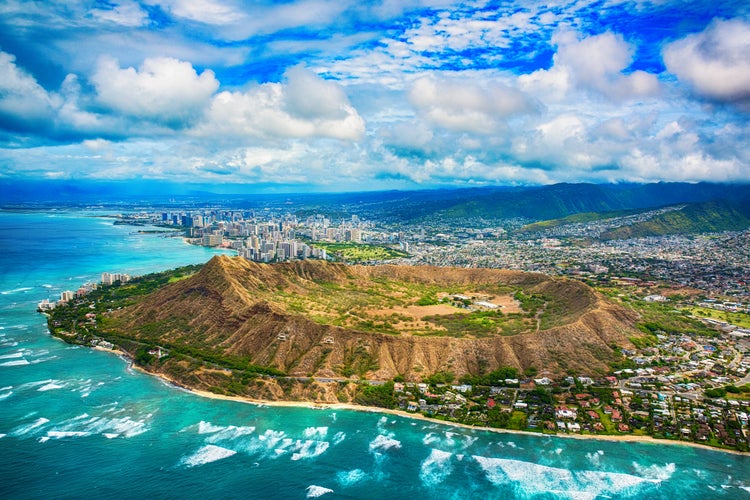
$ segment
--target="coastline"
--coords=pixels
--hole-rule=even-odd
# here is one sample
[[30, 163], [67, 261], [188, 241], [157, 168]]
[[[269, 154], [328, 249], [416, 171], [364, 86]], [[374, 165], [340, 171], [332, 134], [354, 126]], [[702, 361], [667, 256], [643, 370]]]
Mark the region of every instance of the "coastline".
[[276, 407], [292, 407], [314, 409], [323, 409], [353, 411], [384, 414], [466, 429], [470, 430], [491, 432], [501, 434], [522, 435], [542, 437], [576, 439], [583, 440], [619, 442], [632, 442], [644, 444], [686, 446], [700, 449], [732, 454], [738, 456], [750, 456], [750, 455], [739, 451], [715, 447], [693, 442], [664, 439], [657, 439], [651, 436], [627, 435], [556, 434], [548, 434], [536, 432], [471, 425], [430, 418], [419, 413], [410, 413], [402, 410], [365, 406], [348, 403], [319, 403], [304, 401], [279, 401], [263, 400], [246, 397], [223, 395], [188, 387], [164, 374], [150, 372], [133, 364], [124, 352], [112, 350], [100, 349], [104, 351], [119, 355], [128, 361], [131, 368], [144, 374], [156, 377], [171, 386], [203, 398], [228, 401], [259, 406]]

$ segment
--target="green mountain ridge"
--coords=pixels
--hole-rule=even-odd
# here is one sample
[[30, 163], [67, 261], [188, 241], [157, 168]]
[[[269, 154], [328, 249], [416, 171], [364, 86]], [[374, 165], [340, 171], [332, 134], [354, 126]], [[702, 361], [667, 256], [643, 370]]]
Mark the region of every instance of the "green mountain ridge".
[[600, 237], [603, 240], [613, 240], [676, 234], [695, 234], [728, 231], [740, 231], [750, 228], [750, 203], [713, 202], [690, 204], [681, 209], [662, 213], [649, 220], [635, 223], [631, 225], [623, 226], [603, 232]]

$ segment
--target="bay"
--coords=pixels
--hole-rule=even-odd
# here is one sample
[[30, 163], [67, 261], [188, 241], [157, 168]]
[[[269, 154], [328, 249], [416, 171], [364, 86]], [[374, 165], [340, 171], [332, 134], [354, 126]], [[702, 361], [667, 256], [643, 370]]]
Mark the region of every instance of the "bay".
[[0, 212], [0, 498], [116, 498], [149, 496], [155, 498], [506, 498], [750, 498], [750, 457], [712, 450], [659, 443], [629, 443], [489, 432], [363, 411], [275, 407], [202, 398], [130, 369], [126, 361], [112, 354], [70, 346], [48, 336], [44, 317], [34, 311], [37, 303], [88, 281], [98, 281], [102, 272], [123, 272], [136, 275], [208, 260], [214, 251], [185, 244], [182, 239], [137, 233], [134, 227], [116, 226], [95, 212]]

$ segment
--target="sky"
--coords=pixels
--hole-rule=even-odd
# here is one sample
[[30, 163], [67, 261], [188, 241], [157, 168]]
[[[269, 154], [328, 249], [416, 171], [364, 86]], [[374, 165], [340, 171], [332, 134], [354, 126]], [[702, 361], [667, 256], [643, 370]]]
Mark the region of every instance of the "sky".
[[550, 184], [560, 182], [636, 182], [677, 181], [750, 182], [750, 2], [734, 0], [577, 0], [524, 1], [308, 0], [276, 2], [229, 0], [3, 0], [0, 4], [0, 180], [126, 181], [135, 179], [208, 184], [236, 184], [304, 190], [341, 191]]

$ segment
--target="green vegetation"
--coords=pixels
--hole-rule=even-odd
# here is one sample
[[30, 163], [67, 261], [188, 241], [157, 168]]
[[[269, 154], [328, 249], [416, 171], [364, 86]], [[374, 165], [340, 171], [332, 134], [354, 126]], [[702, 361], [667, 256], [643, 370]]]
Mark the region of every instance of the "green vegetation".
[[695, 317], [712, 319], [729, 322], [742, 328], [750, 328], [750, 314], [742, 312], [735, 312], [723, 311], [704, 307], [693, 306], [683, 309], [683, 311]]
[[618, 211], [610, 211], [601, 213], [597, 212], [590, 212], [578, 213], [561, 218], [542, 221], [526, 225], [518, 230], [522, 233], [530, 233], [553, 228], [569, 224], [584, 223], [629, 216], [641, 212], [638, 210], [622, 210]]
[[366, 406], [371, 406], [385, 408], [393, 408], [395, 405], [393, 394], [394, 388], [394, 382], [387, 382], [382, 385], [362, 385], [354, 400], [358, 404]]
[[707, 202], [687, 205], [683, 209], [665, 212], [658, 215], [649, 220], [616, 228], [601, 234], [601, 239], [607, 240], [676, 234], [693, 234], [726, 231], [741, 231], [750, 227], [750, 206], [723, 202]]
[[492, 310], [488, 311], [475, 311], [468, 313], [457, 313], [446, 315], [433, 315], [424, 317], [423, 320], [435, 325], [440, 329], [429, 333], [435, 335], [441, 335], [458, 337], [471, 336], [478, 338], [482, 337], [502, 335], [507, 336], [533, 331], [533, 324], [517, 313], [505, 315], [500, 310]]
[[518, 371], [516, 368], [508, 366], [502, 366], [491, 372], [481, 375], [472, 375], [468, 374], [461, 377], [460, 381], [465, 384], [469, 384], [477, 386], [505, 386], [505, 379], [518, 379]]
[[[55, 308], [48, 313], [48, 326], [51, 334], [71, 343], [88, 345], [104, 340], [118, 346], [133, 356], [135, 364], [142, 366], [153, 366], [177, 359], [182, 359], [205, 366], [226, 368], [249, 374], [284, 375], [282, 371], [269, 367], [254, 365], [247, 358], [227, 355], [205, 346], [174, 342], [165, 342], [160, 335], [166, 331], [190, 331], [190, 325], [178, 318], [144, 323], [138, 340], [123, 336], [117, 328], [117, 321], [108, 316], [110, 312], [136, 303], [147, 295], [167, 284], [187, 278], [199, 270], [202, 265], [192, 265], [136, 278], [127, 283], [101, 287], [85, 296]], [[170, 354], [160, 360], [149, 352], [160, 347]]]
[[325, 249], [328, 254], [342, 261], [351, 263], [373, 261], [381, 261], [409, 256], [405, 252], [386, 246], [363, 244], [351, 242], [344, 243], [322, 242], [310, 242], [313, 247]]

